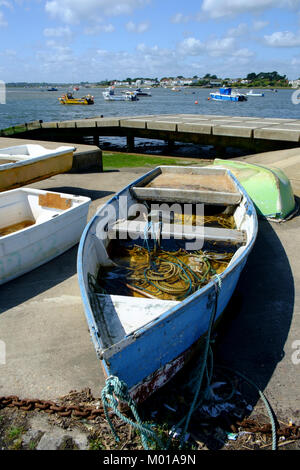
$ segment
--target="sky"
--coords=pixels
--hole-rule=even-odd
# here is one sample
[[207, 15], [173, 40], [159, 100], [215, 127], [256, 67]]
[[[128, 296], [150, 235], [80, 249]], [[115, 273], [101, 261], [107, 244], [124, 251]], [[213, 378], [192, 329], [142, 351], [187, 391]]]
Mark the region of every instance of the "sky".
[[184, 77], [203, 76], [208, 73], [223, 78], [244, 78], [249, 73], [269, 72], [276, 71], [292, 80], [300, 77], [300, 0], [85, 0], [0, 0], [0, 80], [7, 82], [71, 82], [75, 83], [143, 77], [156, 78], [184, 76]]

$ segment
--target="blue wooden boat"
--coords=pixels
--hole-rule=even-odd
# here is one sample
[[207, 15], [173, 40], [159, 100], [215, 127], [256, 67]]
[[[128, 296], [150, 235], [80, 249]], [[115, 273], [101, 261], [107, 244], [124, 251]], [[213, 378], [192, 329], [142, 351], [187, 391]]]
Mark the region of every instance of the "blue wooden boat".
[[[79, 246], [77, 263], [79, 284], [86, 317], [92, 340], [106, 376], [116, 376], [126, 383], [132, 397], [138, 402], [145, 400], [148, 396], [167, 382], [189, 361], [203, 340], [212, 318], [217, 323], [229, 301], [255, 241], [257, 230], [257, 219], [254, 207], [246, 192], [229, 170], [211, 167], [206, 168], [162, 166], [156, 168], [127, 186], [99, 208], [84, 230]], [[159, 291], [159, 276], [168, 275], [162, 259], [154, 258], [168, 248], [169, 269], [177, 269], [181, 272], [179, 281], [183, 284], [193, 271], [201, 281], [190, 284], [181, 298], [164, 297], [164, 291]], [[130, 279], [117, 279], [120, 259], [114, 256], [122, 245], [132, 244], [137, 254], [148, 249], [149, 263], [139, 271], [153, 289], [145, 288], [145, 280], [136, 278], [131, 273], [135, 263], [126, 265]], [[217, 247], [231, 251], [230, 259], [222, 268], [216, 271], [212, 268], [215, 259], [223, 259]], [[202, 223], [211, 217], [218, 221], [230, 217], [235, 227], [206, 223]], [[201, 274], [210, 263], [210, 277]], [[175, 288], [171, 282], [161, 282], [160, 286]], [[179, 213], [182, 207], [188, 210], [188, 217]], [[185, 247], [174, 251], [167, 247], [173, 245]], [[179, 257], [183, 254], [188, 260], [185, 265]], [[150, 272], [157, 274], [151, 285]], [[199, 216], [198, 211], [205, 210]], [[107, 284], [101, 284], [104, 278]]]
[[220, 88], [218, 92], [214, 92], [210, 93], [210, 96], [212, 100], [219, 101], [232, 101], [236, 102], [243, 101], [247, 101], [247, 96], [236, 91], [232, 91], [232, 89], [228, 87], [225, 88]]

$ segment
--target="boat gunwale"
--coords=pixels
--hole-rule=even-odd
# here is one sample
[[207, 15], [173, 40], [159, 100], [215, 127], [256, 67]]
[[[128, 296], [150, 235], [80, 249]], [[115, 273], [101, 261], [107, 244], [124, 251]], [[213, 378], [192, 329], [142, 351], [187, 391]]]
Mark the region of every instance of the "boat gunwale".
[[[153, 173], [157, 172], [161, 168], [168, 168], [162, 165], [154, 168], [134, 181], [119, 191], [107, 201], [104, 205], [100, 206], [83, 231], [78, 247], [77, 262], [77, 275], [86, 318], [90, 330], [90, 334], [96, 350], [98, 357], [104, 361], [112, 355], [115, 349], [119, 351], [135, 340], [137, 336], [140, 336], [154, 326], [160, 323], [183, 307], [194, 301], [198, 297], [204, 295], [216, 285], [217, 280], [211, 280], [203, 287], [189, 296], [178, 304], [160, 315], [160, 316], [127, 335], [120, 341], [112, 345], [108, 348], [104, 348], [99, 330], [90, 304], [88, 291], [85, 286], [85, 282], [83, 276], [83, 252], [86, 238], [89, 232], [98, 218], [101, 211], [115, 200], [118, 200], [123, 193], [129, 191], [132, 186], [142, 181]], [[218, 277], [221, 282], [248, 256], [256, 240], [258, 228], [258, 223], [256, 211], [252, 201], [243, 187], [229, 169], [222, 169], [232, 178], [242, 195], [240, 204], [247, 203], [247, 209], [245, 206], [245, 212], [252, 216], [253, 220], [253, 233], [251, 238], [240, 255], [234, 259]], [[195, 168], [200, 169], [197, 167], [188, 167]]]
[[[0, 171], [9, 170], [9, 169], [27, 165], [39, 162], [47, 159], [54, 158], [62, 156], [68, 157], [72, 155], [73, 156], [76, 149], [75, 147], [67, 147], [62, 146], [65, 150], [49, 149], [48, 153], [44, 155], [32, 157], [28, 155], [28, 158], [21, 160], [17, 160], [14, 162], [9, 163], [1, 164], [1, 153], [0, 156]], [[17, 157], [17, 155], [12, 154], [11, 157]], [[6, 149], [0, 149], [5, 150]], [[6, 147], [9, 148], [11, 147]]]

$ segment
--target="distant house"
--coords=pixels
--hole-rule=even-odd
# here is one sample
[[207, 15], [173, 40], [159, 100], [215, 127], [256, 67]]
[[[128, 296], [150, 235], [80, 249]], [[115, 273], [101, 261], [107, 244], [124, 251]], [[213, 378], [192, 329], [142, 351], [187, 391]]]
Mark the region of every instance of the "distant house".
[[215, 87], [220, 86], [221, 86], [223, 82], [221, 81], [223, 80], [217, 80], [213, 79], [215, 80], [210, 80], [210, 82], [209, 82], [211, 86], [217, 86]]
[[232, 80], [228, 81], [228, 84], [234, 84], [240, 82], [240, 79], [238, 78], [234, 79], [230, 79]]
[[292, 80], [287, 83], [293, 88], [299, 88], [300, 86], [300, 79], [296, 79], [298, 80]]

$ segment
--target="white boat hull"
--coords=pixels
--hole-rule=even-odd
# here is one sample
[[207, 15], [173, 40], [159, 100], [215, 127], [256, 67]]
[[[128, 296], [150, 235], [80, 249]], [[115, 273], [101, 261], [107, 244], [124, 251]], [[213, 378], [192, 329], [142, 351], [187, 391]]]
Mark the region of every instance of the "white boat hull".
[[0, 149], [0, 191], [3, 191], [20, 187], [30, 183], [44, 179], [60, 173], [67, 172], [72, 168], [73, 162], [74, 147], [62, 146], [52, 150], [47, 149], [39, 145], [34, 144], [30, 144]]
[[21, 188], [0, 193], [0, 233], [5, 228], [13, 226], [26, 220], [30, 220], [34, 224], [25, 228], [0, 237], [0, 284], [7, 282], [49, 261], [78, 243], [87, 220], [87, 216], [90, 199], [85, 197], [32, 189]]

